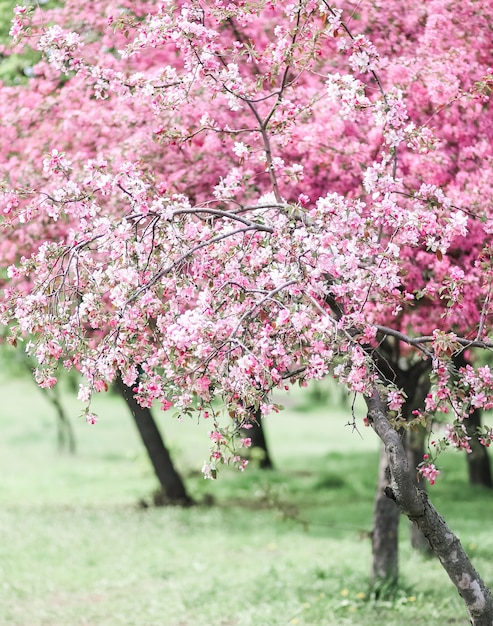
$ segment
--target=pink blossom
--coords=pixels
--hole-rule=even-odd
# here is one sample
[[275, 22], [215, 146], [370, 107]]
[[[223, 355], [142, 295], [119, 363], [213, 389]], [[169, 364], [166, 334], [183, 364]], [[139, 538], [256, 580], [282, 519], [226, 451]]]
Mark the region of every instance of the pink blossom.
[[388, 394], [388, 406], [390, 410], [400, 411], [404, 402], [404, 398], [401, 392], [397, 391], [390, 391]]
[[226, 443], [225, 436], [218, 431], [211, 431], [209, 434], [210, 439], [215, 443], [218, 444], [222, 444]]
[[[136, 21], [107, 7], [89, 12], [85, 3], [70, 3], [70, 10], [15, 8], [12, 34], [42, 52], [26, 84], [0, 86], [3, 151], [0, 163], [2, 226], [9, 237], [0, 238], [1, 267], [8, 268], [1, 284], [0, 319], [13, 344], [26, 339], [28, 354], [38, 362], [37, 382], [51, 387], [59, 367], [75, 368], [86, 380], [78, 395], [85, 404], [120, 374], [142, 406], [209, 414], [203, 407], [224, 404], [226, 422], [213, 427], [211, 460], [204, 473], [212, 474], [218, 461], [242, 467], [237, 430], [255, 405], [264, 414], [277, 410], [270, 393], [332, 373], [347, 390], [368, 395], [385, 382], [382, 363], [391, 371], [416, 365], [431, 369], [433, 384], [424, 405], [412, 414], [433, 419], [435, 412], [452, 412], [458, 419], [438, 442], [469, 450], [468, 438], [461, 425], [472, 409], [493, 407], [493, 376], [488, 368], [472, 363], [455, 376], [454, 361], [468, 341], [486, 341], [493, 310], [491, 292], [493, 126], [487, 122], [493, 66], [486, 21], [466, 3], [434, 3], [425, 20], [422, 3], [403, 8], [397, 2], [362, 3], [353, 17], [322, 3], [148, 3], [137, 0], [131, 5]], [[391, 411], [400, 411], [405, 396], [393, 386], [381, 395]]]
[[90, 400], [92, 393], [92, 391], [90, 387], [86, 385], [80, 384], [78, 393], [77, 397], [79, 401], [86, 403]]
[[421, 466], [418, 470], [427, 481], [432, 485], [434, 484], [436, 479], [440, 472], [433, 463], [426, 463]]
[[472, 395], [470, 399], [472, 406], [476, 408], [480, 408], [484, 406], [486, 404], [487, 398], [486, 394], [483, 392], [479, 392], [481, 393], [476, 393]]
[[107, 391], [108, 389], [108, 384], [103, 380], [97, 380], [93, 382], [94, 386], [94, 390], [97, 392]]

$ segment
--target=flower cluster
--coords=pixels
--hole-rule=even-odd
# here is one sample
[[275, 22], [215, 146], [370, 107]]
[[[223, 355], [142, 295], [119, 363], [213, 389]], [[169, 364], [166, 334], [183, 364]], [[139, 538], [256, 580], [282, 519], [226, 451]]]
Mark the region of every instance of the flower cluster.
[[423, 463], [418, 467], [419, 473], [432, 485], [435, 483], [436, 479], [441, 472], [436, 468], [434, 464], [428, 462], [428, 455], [425, 455]]
[[[437, 1], [431, 19], [424, 19], [421, 2], [404, 14], [396, 1], [376, 7], [363, 6], [345, 22], [342, 11], [313, 0], [287, 4], [277, 0], [243, 3], [137, 2], [113, 16], [100, 0], [90, 6], [71, 0], [51, 10], [16, 8], [11, 35], [44, 54], [25, 86], [1, 86], [0, 121], [5, 142], [0, 158], [2, 227], [9, 234], [0, 241], [3, 274], [0, 322], [10, 328], [12, 344], [27, 337], [27, 350], [37, 361], [36, 379], [42, 387], [55, 385], [59, 367], [74, 368], [86, 378], [78, 397], [87, 403], [120, 375], [143, 406], [159, 406], [216, 417], [214, 400], [222, 399], [226, 426], [213, 425], [211, 458], [203, 471], [213, 477], [220, 462], [246, 467], [239, 450], [251, 441], [239, 433], [251, 411], [276, 411], [270, 392], [331, 374], [350, 391], [368, 395], [385, 385], [388, 410], [400, 416], [407, 396], [392, 383], [391, 366], [421, 362], [430, 375], [431, 389], [423, 407], [416, 407], [417, 419], [448, 412], [454, 418], [442, 441], [467, 451], [469, 442], [463, 427], [472, 410], [493, 407], [493, 385], [489, 369], [471, 364], [457, 369], [453, 362], [464, 348], [491, 347], [487, 321], [493, 313], [491, 286], [493, 133], [488, 114], [493, 60], [484, 40], [487, 29], [469, 0], [454, 9]], [[426, 463], [420, 472], [433, 482], [437, 469]], [[488, 432], [481, 433], [485, 446], [491, 439]]]

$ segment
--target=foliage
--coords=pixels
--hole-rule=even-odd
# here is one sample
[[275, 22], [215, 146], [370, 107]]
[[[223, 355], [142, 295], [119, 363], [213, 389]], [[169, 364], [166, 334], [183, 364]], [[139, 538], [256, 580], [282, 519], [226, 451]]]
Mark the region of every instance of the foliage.
[[[487, 14], [479, 2], [473, 14], [437, 3], [424, 22], [421, 3], [403, 26], [408, 36], [397, 39], [384, 30], [398, 27], [363, 5], [354, 28], [365, 28], [387, 56], [382, 56], [367, 38], [349, 30], [340, 10], [322, 2], [291, 5], [254, 3], [240, 10], [221, 5], [132, 5], [131, 11], [96, 2], [90, 12], [72, 2], [48, 12], [18, 7], [11, 32], [45, 53], [26, 89], [4, 89], [4, 125], [10, 141], [4, 169], [12, 187], [4, 194], [3, 227], [11, 238], [3, 248], [4, 263], [22, 260], [9, 268], [10, 284], [4, 292], [3, 320], [12, 321], [12, 343], [32, 333], [27, 349], [38, 358], [37, 382], [44, 386], [54, 385], [59, 362], [82, 371], [88, 380], [79, 397], [88, 402], [93, 392], [105, 389], [119, 370], [128, 385], [136, 385], [137, 400], [214, 416], [213, 453], [204, 471], [214, 476], [218, 461], [241, 462], [234, 448], [223, 445], [247, 419], [251, 405], [266, 413], [275, 408], [265, 397], [273, 388], [324, 376], [330, 369], [350, 390], [369, 394], [380, 378], [372, 353], [384, 336], [408, 343], [409, 358], [429, 358], [434, 380], [424, 415], [453, 408], [454, 418], [444, 442], [468, 449], [462, 422], [473, 408], [490, 407], [492, 379], [489, 368], [467, 369], [451, 381], [450, 357], [458, 350], [487, 343], [490, 290], [488, 188], [488, 58], [480, 42]], [[212, 400], [219, 395], [224, 400], [233, 424], [220, 426]], [[452, 48], [449, 33], [459, 17], [469, 18], [469, 28], [459, 32], [461, 46]], [[390, 386], [387, 406], [399, 414], [404, 395]], [[422, 472], [432, 479], [435, 466], [424, 463]]]

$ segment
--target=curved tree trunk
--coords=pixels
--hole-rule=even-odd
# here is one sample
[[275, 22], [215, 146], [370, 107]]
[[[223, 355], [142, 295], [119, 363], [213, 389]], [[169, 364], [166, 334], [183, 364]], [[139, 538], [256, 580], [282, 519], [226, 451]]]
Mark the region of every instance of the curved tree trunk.
[[156, 476], [162, 489], [165, 504], [174, 504], [186, 506], [194, 503], [187, 493], [185, 486], [180, 476], [174, 467], [169, 452], [166, 447], [160, 432], [149, 408], [145, 408], [139, 405], [135, 399], [132, 390], [124, 384], [119, 376], [115, 381], [116, 387], [127, 403], [150, 459]]
[[469, 613], [472, 626], [493, 626], [493, 596], [470, 561], [459, 540], [452, 532], [429, 500], [427, 494], [415, 486], [410, 472], [406, 453], [400, 437], [389, 421], [385, 406], [375, 388], [373, 395], [365, 398], [368, 410], [368, 420], [374, 430], [384, 444], [388, 460], [390, 473], [390, 483], [386, 490], [386, 495], [395, 502], [399, 510], [418, 526], [429, 542], [433, 553], [438, 558], [463, 600]]

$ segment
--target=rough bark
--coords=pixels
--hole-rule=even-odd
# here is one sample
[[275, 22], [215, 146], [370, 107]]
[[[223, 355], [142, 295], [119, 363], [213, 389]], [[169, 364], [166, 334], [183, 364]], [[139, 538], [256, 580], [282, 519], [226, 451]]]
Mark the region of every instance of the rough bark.
[[472, 626], [493, 626], [493, 596], [475, 569], [457, 537], [453, 533], [429, 500], [427, 494], [415, 486], [411, 477], [406, 452], [399, 435], [391, 425], [384, 405], [376, 388], [373, 395], [365, 398], [368, 410], [368, 420], [384, 445], [388, 460], [390, 473], [390, 483], [386, 490], [386, 495], [395, 502], [399, 510], [418, 526], [429, 542], [434, 555], [436, 555], [465, 603]]
[[181, 478], [174, 466], [161, 434], [149, 408], [144, 408], [138, 404], [131, 389], [124, 384], [122, 380], [118, 377], [115, 384], [117, 389], [123, 397], [129, 408], [148, 454], [163, 494], [162, 503], [186, 506], [194, 503], [188, 494]]
[[395, 585], [398, 579], [398, 526], [400, 513], [395, 503], [385, 495], [385, 491], [390, 485], [390, 477], [386, 453], [382, 445], [379, 466], [378, 485], [374, 505], [373, 527], [371, 536], [372, 544], [372, 564], [370, 578], [370, 584], [375, 593], [379, 594], [383, 589]]

